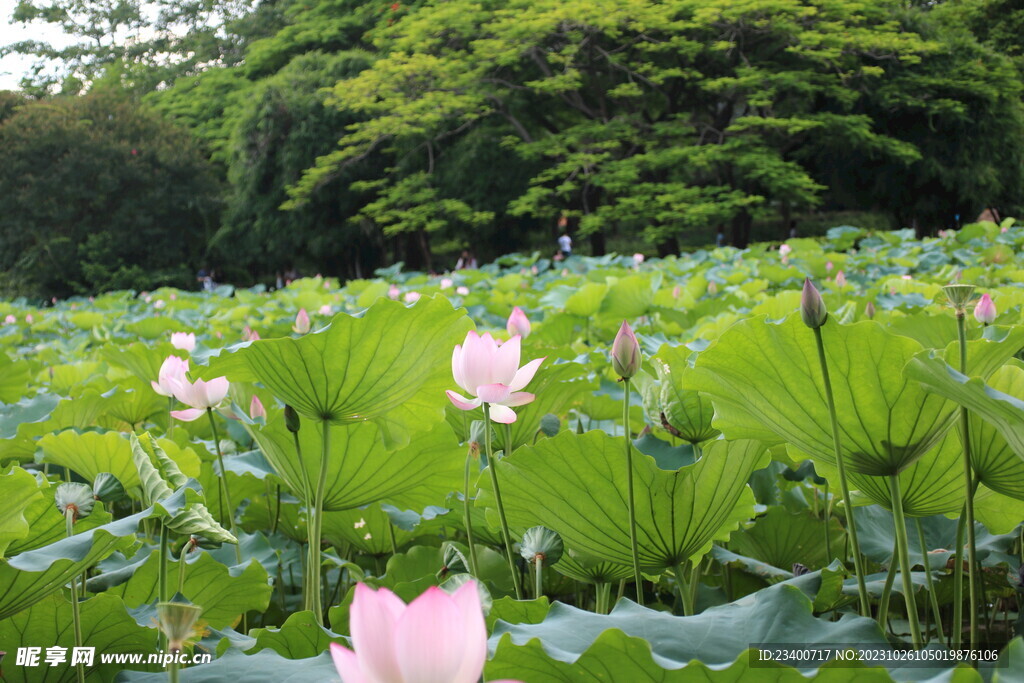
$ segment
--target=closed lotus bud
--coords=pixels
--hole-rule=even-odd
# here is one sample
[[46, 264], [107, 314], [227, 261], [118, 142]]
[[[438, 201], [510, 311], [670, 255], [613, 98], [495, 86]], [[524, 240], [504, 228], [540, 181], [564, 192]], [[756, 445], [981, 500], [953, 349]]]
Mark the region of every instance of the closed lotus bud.
[[682, 292], [681, 288], [678, 284], [673, 287], [672, 293], [672, 297], [676, 299], [678, 299], [680, 296]]
[[251, 419], [255, 420], [261, 418], [265, 420], [267, 416], [266, 410], [258, 396], [253, 395], [250, 405], [249, 412]]
[[524, 339], [531, 333], [531, 324], [524, 312], [518, 307], [514, 307], [512, 312], [507, 321], [507, 330], [510, 336], [520, 335]]
[[805, 278], [801, 299], [801, 315], [804, 323], [809, 327], [813, 329], [820, 328], [825, 322], [827, 318], [827, 309], [823, 300], [819, 292], [814, 286], [809, 278]]
[[635, 335], [626, 321], [623, 322], [612, 345], [611, 354], [613, 369], [622, 379], [628, 379], [632, 377], [639, 371], [641, 364], [641, 353], [639, 343]]
[[307, 334], [311, 329], [311, 323], [309, 315], [305, 308], [302, 308], [298, 313], [295, 320], [295, 323], [292, 330], [298, 334]]
[[187, 642], [196, 634], [195, 625], [202, 612], [202, 607], [182, 602], [161, 602], [156, 605], [159, 628], [168, 639], [168, 650], [173, 652], [182, 650]]
[[874, 303], [869, 301], [865, 307], [865, 314], [868, 319], [873, 319], [876, 313], [876, 309]]
[[997, 315], [997, 311], [993, 301], [987, 292], [980, 299], [974, 309], [974, 316], [977, 321], [983, 325], [989, 325], [993, 323]]
[[836, 273], [835, 279], [835, 284], [841, 288], [846, 286], [847, 282], [844, 272], [841, 270]]
[[712, 281], [707, 284], [707, 292], [711, 295], [715, 295], [718, 291], [718, 287], [716, 282]]
[[298, 433], [300, 429], [300, 419], [298, 413], [290, 406], [286, 405], [284, 411], [285, 422], [287, 430], [293, 433]]
[[94, 494], [91, 487], [86, 484], [73, 482], [62, 483], [56, 488], [54, 501], [59, 512], [65, 517], [70, 513], [73, 522], [86, 517], [92, 512], [95, 502]]

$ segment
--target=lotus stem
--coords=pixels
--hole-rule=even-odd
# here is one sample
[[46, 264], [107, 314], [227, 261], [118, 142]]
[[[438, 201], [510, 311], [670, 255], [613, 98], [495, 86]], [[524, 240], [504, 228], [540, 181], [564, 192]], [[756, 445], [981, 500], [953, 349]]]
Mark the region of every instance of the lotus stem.
[[693, 598], [689, 587], [689, 583], [686, 577], [685, 571], [683, 566], [687, 561], [678, 564], [673, 567], [673, 572], [676, 582], [679, 595], [683, 605], [683, 610], [684, 616], [692, 616], [694, 612]]
[[464, 471], [464, 518], [469, 554], [470, 570], [472, 577], [479, 577], [476, 553], [471, 516], [470, 492], [471, 466], [474, 460], [472, 453], [473, 449], [469, 446], [470, 436], [467, 414], [463, 411], [463, 420], [466, 433], [467, 447], [467, 453]]
[[595, 613], [604, 615], [608, 613], [609, 609], [609, 604], [611, 597], [611, 584], [608, 582], [602, 582], [595, 585]]
[[627, 475], [629, 527], [633, 569], [636, 589], [637, 603], [642, 606], [644, 605], [642, 576], [640, 568], [636, 527], [635, 498], [633, 476], [632, 448], [629, 421], [629, 412], [631, 383], [629, 378], [623, 378], [624, 390], [623, 421]]
[[543, 557], [538, 554], [535, 558], [534, 562], [535, 568], [535, 598], [539, 599], [543, 594]]
[[956, 533], [956, 550], [954, 556], [953, 589], [954, 593], [951, 641], [951, 647], [955, 649], [960, 647], [962, 643], [963, 607], [963, 550], [966, 525], [966, 513], [964, 509], [959, 518]]
[[699, 560], [695, 563], [693, 563], [689, 585], [691, 610], [696, 614], [696, 607], [700, 582], [702, 574], [702, 560]]
[[[74, 645], [77, 648], [81, 648], [83, 644], [80, 609], [77, 582], [78, 576], [72, 575], [70, 581], [71, 604], [72, 608], [73, 623]], [[75, 520], [76, 510], [74, 507], [69, 505], [64, 512], [67, 536], [70, 538], [74, 535], [73, 526]], [[76, 676], [78, 683], [85, 683], [85, 677], [84, 664], [80, 662], [76, 664]]]
[[889, 481], [896, 535], [896, 542], [899, 553], [900, 568], [905, 602], [909, 620], [912, 640], [915, 648], [919, 648], [923, 645], [913, 586], [905, 517], [904, 515], [898, 475], [890, 475]]
[[388, 528], [390, 543], [393, 555], [398, 555], [398, 549], [397, 542], [394, 530], [394, 526], [389, 518]]
[[920, 518], [914, 518], [915, 523], [923, 558], [923, 564], [926, 576], [926, 583], [929, 594], [930, 604], [935, 620], [938, 638], [940, 642], [945, 640], [942, 624], [941, 614], [934, 586], [933, 578], [931, 573], [929, 556], [924, 533]]
[[898, 562], [898, 545], [894, 542], [891, 559], [883, 589], [880, 599], [878, 613], [878, 622], [884, 631], [887, 629], [889, 608]]
[[167, 437], [171, 439], [175, 425], [175, 421], [171, 413], [174, 410], [175, 400], [174, 396], [168, 396], [168, 422]]
[[311, 553], [309, 549], [308, 542], [312, 535], [312, 528], [313, 524], [311, 512], [313, 508], [313, 490], [302, 454], [298, 431], [292, 431], [299, 466], [301, 471], [303, 488], [303, 499], [307, 512], [307, 546], [306, 561], [303, 568], [303, 610], [315, 611], [313, 600], [310, 590], [313, 582], [310, 576], [310, 568], [312, 564], [310, 561]]
[[[241, 565], [242, 559], [240, 545], [234, 517], [235, 508], [232, 504], [232, 500], [229, 489], [228, 480], [228, 474], [225, 467], [219, 439], [219, 435], [212, 408], [207, 408], [207, 413], [211, 426], [215, 448], [221, 473], [220, 479], [222, 488], [223, 498], [224, 504], [227, 508], [227, 517], [232, 535], [236, 538], [235, 551], [237, 563]], [[224, 515], [222, 506], [221, 510], [222, 520]]]
[[826, 559], [829, 564], [833, 558], [831, 549], [830, 528], [830, 522], [831, 510], [828, 487], [827, 480], [824, 486], [823, 516], [824, 522], [824, 532], [826, 551]]
[[322, 527], [322, 519], [326, 482], [327, 468], [330, 451], [330, 422], [322, 419], [322, 443], [321, 458], [313, 508], [310, 521], [309, 558], [309, 577], [311, 581], [310, 602], [318, 624], [324, 626], [321, 581], [321, 564], [320, 560]]
[[[967, 535], [968, 559], [970, 646], [973, 650], [978, 642], [978, 607], [976, 559], [976, 541], [974, 523], [974, 488], [969, 433], [969, 415], [966, 407], [960, 406], [960, 419], [965, 487], [965, 511]], [[959, 347], [960, 373], [967, 374], [967, 360], [965, 318], [964, 311], [958, 309], [956, 313]], [[962, 544], [958, 544], [956, 562], [958, 568], [962, 573]], [[962, 601], [962, 578], [960, 585], [961, 591], [954, 596], [958, 602]]]
[[178, 666], [176, 662], [170, 662], [168, 669], [168, 679], [169, 683], [179, 683], [180, 680]]
[[179, 555], [178, 578], [178, 583], [177, 592], [184, 595], [184, 588], [187, 564], [186, 558], [192, 542], [190, 538], [184, 545]]
[[168, 582], [168, 557], [169, 553], [168, 542], [169, 531], [165, 523], [160, 522], [159, 555], [158, 593], [160, 602], [169, 602], [169, 597], [167, 588]]
[[848, 536], [851, 544], [859, 593], [861, 616], [871, 617], [870, 604], [865, 580], [866, 572], [860, 550], [852, 503], [842, 454], [838, 422], [823, 341], [821, 327], [816, 327], [814, 331], [831, 425], [834, 453], [843, 497]]
[[[514, 586], [517, 599], [523, 600], [524, 596], [519, 575], [516, 568], [512, 548], [512, 543], [499, 487], [497, 473], [497, 460], [493, 453], [491, 438], [491, 424], [489, 414], [489, 404], [483, 403], [485, 446], [485, 451], [493, 489], [495, 496], [507, 559]], [[509, 432], [507, 450], [511, 450], [511, 437]]]

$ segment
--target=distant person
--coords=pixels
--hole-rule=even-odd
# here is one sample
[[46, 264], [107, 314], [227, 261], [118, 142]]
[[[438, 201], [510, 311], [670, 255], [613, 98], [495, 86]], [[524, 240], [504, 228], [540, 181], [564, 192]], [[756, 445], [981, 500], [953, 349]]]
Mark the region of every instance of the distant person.
[[716, 247], [722, 247], [726, 245], [726, 239], [723, 226], [719, 226], [717, 230], [716, 241]]
[[797, 229], [796, 220], [791, 220], [789, 226], [789, 239], [793, 239], [797, 237]]
[[294, 281], [299, 279], [299, 274], [296, 268], [293, 266], [284, 272], [284, 281], [286, 286], [291, 284]]
[[567, 258], [571, 256], [572, 248], [572, 240], [568, 233], [568, 222], [567, 217], [563, 215], [559, 218], [558, 225], [561, 234], [557, 240], [559, 250], [563, 258]]
[[455, 266], [455, 270], [472, 269], [477, 269], [477, 261], [471, 251], [467, 250], [463, 250]]
[[196, 278], [202, 291], [211, 291], [215, 288], [213, 280], [214, 273], [215, 272], [204, 267], [199, 270]]

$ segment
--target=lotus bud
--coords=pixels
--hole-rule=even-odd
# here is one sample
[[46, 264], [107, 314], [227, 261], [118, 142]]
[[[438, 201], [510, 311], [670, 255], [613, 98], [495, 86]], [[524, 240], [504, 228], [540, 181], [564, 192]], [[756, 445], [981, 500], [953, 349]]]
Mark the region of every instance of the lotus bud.
[[950, 304], [954, 309], [959, 317], [964, 315], [969, 304], [973, 296], [975, 289], [974, 285], [962, 284], [947, 285], [942, 288]]
[[710, 281], [707, 286], [707, 290], [708, 294], [713, 296], [717, 294], [718, 290], [718, 286], [716, 282]]
[[869, 301], [865, 307], [865, 314], [868, 319], [873, 319], [876, 313], [876, 309], [874, 303]]
[[397, 285], [392, 284], [389, 288], [388, 293], [388, 297], [393, 300], [397, 300], [400, 294], [400, 291]]
[[462, 286], [456, 287], [456, 294], [461, 296], [465, 296], [469, 295], [470, 291], [468, 287]]
[[405, 294], [403, 298], [404, 302], [409, 304], [413, 304], [417, 302], [420, 298], [420, 293], [416, 291], [410, 291]]
[[73, 482], [61, 483], [56, 489], [54, 501], [59, 512], [65, 517], [71, 512], [72, 522], [89, 516], [93, 510], [95, 499], [92, 488], [86, 484]]
[[14, 315], [10, 314], [9, 314], [5, 317], [4, 322], [6, 324], [13, 324], [17, 323], [17, 319]]
[[518, 335], [525, 339], [531, 333], [531, 325], [525, 313], [518, 307], [514, 307], [512, 312], [507, 321], [507, 330], [510, 336]]
[[680, 296], [682, 292], [681, 288], [679, 285], [675, 285], [672, 290], [672, 297], [677, 300]]
[[836, 273], [835, 279], [835, 284], [840, 288], [846, 287], [847, 281], [844, 272], [841, 270]]
[[779, 248], [779, 253], [781, 257], [786, 258], [792, 251], [792, 247], [787, 244], [782, 244]]
[[635, 253], [633, 256], [634, 267], [638, 267], [644, 262], [645, 258], [644, 254], [640, 253]]
[[284, 409], [285, 424], [289, 432], [298, 433], [300, 429], [300, 419], [298, 414], [293, 407], [286, 405]]
[[333, 312], [332, 307], [328, 304], [323, 304], [318, 311], [319, 315], [326, 316], [331, 316]]
[[304, 307], [298, 313], [295, 319], [295, 323], [292, 328], [295, 333], [302, 335], [307, 334], [311, 329], [311, 322], [308, 313]]
[[804, 323], [809, 327], [813, 329], [820, 328], [825, 322], [827, 318], [827, 309], [823, 300], [819, 292], [814, 286], [809, 278], [806, 277], [802, 292], [801, 301], [801, 315]]
[[442, 290], [446, 289], [451, 288], [453, 284], [453, 280], [450, 278], [442, 278], [440, 282], [440, 287]]
[[980, 323], [985, 326], [992, 324], [996, 318], [997, 312], [996, 308], [989, 294], [985, 292], [982, 296], [975, 307], [973, 313], [976, 320]]
[[611, 354], [613, 369], [622, 379], [628, 379], [632, 377], [639, 371], [641, 364], [641, 352], [639, 342], [627, 322], [624, 320], [612, 344]]
[[834, 265], [832, 261], [828, 261], [826, 264], [826, 271], [830, 272], [830, 271], [834, 269]]
[[25, 317], [25, 322], [31, 325], [34, 321], [32, 314], [27, 314]]
[[194, 350], [196, 343], [196, 337], [194, 333], [189, 333], [177, 332], [171, 334], [171, 343], [174, 348], [190, 352]]
[[160, 629], [168, 639], [168, 651], [177, 652], [184, 648], [187, 641], [195, 635], [195, 625], [202, 611], [202, 607], [182, 602], [162, 602], [157, 604], [158, 625]]
[[254, 420], [261, 418], [266, 420], [267, 414], [264, 406], [257, 395], [253, 395], [249, 409], [250, 418]]

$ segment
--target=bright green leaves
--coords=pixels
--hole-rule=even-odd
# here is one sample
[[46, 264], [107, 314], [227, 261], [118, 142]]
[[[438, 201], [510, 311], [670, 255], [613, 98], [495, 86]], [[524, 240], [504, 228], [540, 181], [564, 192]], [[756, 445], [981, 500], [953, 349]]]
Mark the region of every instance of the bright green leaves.
[[674, 347], [665, 345], [651, 361], [657, 373], [658, 381], [649, 383], [643, 390], [644, 405], [650, 419], [676, 436], [692, 443], [699, 443], [719, 435], [718, 430], [712, 427], [713, 407], [710, 400], [685, 385], [686, 375], [683, 371], [687, 366], [687, 358], [692, 352], [685, 347]]
[[6, 474], [0, 475], [0, 559], [2, 559], [6, 550], [11, 543], [27, 536], [31, 530], [25, 516], [26, 510], [41, 497], [38, 483], [32, 475], [26, 471], [16, 467]]
[[445, 403], [444, 390], [453, 386], [450, 364], [452, 350], [470, 328], [470, 320], [452, 307], [445, 297], [424, 298], [412, 307], [386, 300], [379, 301], [358, 318], [339, 313], [325, 330], [297, 338], [262, 340], [241, 347], [214, 362], [206, 375], [225, 374], [232, 381], [259, 381], [279, 399], [295, 408], [305, 420], [345, 424], [373, 421], [379, 426], [386, 443], [392, 448], [409, 443], [410, 432], [432, 417], [441, 420]]
[[[406, 447], [389, 452], [382, 440], [377, 425], [367, 422], [332, 429], [327, 467], [324, 510], [339, 510], [355, 508], [384, 499], [405, 507], [419, 509], [443, 499], [449, 492], [460, 488], [465, 454], [446, 424], [437, 424], [431, 432], [421, 433]], [[298, 434], [303, 458], [297, 457], [293, 436], [286, 428], [282, 418], [262, 428], [249, 428], [269, 462], [296, 495], [301, 495], [307, 482], [316, 482], [319, 473], [322, 427], [320, 422], [304, 421]]]
[[[711, 397], [719, 414], [715, 425], [732, 437], [757, 437], [782, 441], [828, 464], [834, 461], [829, 419], [813, 334], [793, 315], [780, 324], [769, 324], [762, 318], [752, 318], [734, 326], [697, 358], [691, 385]], [[909, 338], [891, 334], [873, 321], [840, 326], [830, 320], [822, 329], [834, 391], [843, 455], [851, 470], [872, 476], [898, 473], [937, 445], [956, 417], [956, 405], [922, 389], [918, 383], [903, 376], [903, 368], [922, 348], [919, 343]], [[1004, 343], [982, 340], [971, 342], [970, 357], [977, 358], [982, 370], [991, 372], [1015, 352], [1018, 336]]]
[[[594, 558], [625, 564], [632, 563], [629, 539], [624, 449], [621, 438], [612, 438], [599, 431], [580, 435], [564, 432], [558, 436], [518, 450], [513, 456], [499, 461], [503, 500], [510, 525], [520, 530], [540, 524], [560, 533], [568, 548]], [[728, 533], [752, 514], [753, 496], [745, 483], [752, 472], [768, 463], [764, 446], [756, 441], [710, 442], [698, 463], [670, 472], [659, 468], [652, 457], [634, 453], [634, 474], [637, 493], [637, 532], [641, 566], [653, 570], [666, 570], [705, 550], [712, 540]]]

